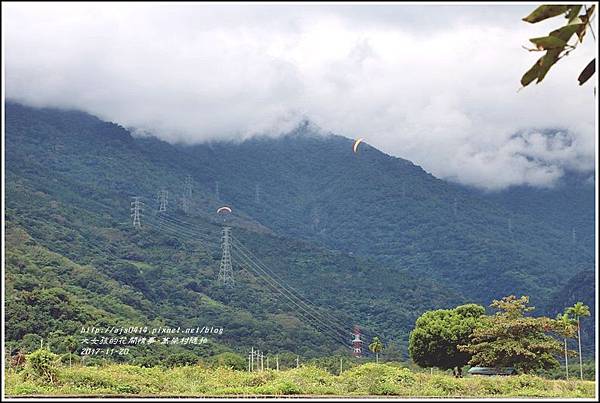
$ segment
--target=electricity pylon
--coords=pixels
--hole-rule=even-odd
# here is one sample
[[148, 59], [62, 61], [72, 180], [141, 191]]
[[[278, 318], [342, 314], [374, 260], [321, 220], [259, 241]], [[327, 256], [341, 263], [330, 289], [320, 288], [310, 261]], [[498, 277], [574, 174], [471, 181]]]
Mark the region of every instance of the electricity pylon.
[[159, 207], [159, 212], [166, 212], [167, 208], [168, 200], [168, 191], [163, 189], [159, 191], [158, 195]]
[[141, 217], [143, 209], [143, 204], [140, 200], [140, 197], [136, 196], [132, 198], [134, 199], [131, 203], [131, 215], [133, 219], [133, 224], [134, 228], [141, 228]]
[[231, 227], [224, 227], [222, 231], [222, 257], [220, 263], [220, 268], [218, 276], [218, 282], [223, 285], [232, 288], [235, 284], [233, 273], [231, 255], [231, 250], [230, 235]]

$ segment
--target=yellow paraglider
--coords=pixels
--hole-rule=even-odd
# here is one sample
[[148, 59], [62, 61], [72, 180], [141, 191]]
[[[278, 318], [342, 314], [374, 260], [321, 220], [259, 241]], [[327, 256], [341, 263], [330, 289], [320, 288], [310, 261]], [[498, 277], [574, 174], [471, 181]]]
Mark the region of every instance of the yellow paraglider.
[[363, 142], [364, 139], [362, 138], [360, 138], [356, 140], [353, 145], [353, 152], [356, 153], [357, 153], [357, 150], [360, 143]]
[[226, 213], [231, 213], [232, 211], [232, 209], [230, 207], [224, 206], [217, 209], [217, 213], [228, 212]]

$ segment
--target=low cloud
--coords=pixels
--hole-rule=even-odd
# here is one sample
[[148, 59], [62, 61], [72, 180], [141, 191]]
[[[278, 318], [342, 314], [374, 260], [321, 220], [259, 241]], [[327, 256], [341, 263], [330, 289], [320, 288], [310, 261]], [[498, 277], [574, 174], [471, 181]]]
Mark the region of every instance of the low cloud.
[[595, 123], [593, 80], [579, 88], [575, 78], [595, 53], [591, 38], [554, 67], [542, 84], [518, 91], [520, 77], [540, 55], [523, 49], [529, 37], [542, 36], [561, 20], [538, 26], [519, 21], [532, 6], [277, 5], [125, 4], [35, 4], [3, 4], [6, 65], [6, 96], [29, 105], [81, 109], [124, 126], [154, 133], [167, 141], [195, 143], [210, 140], [244, 139], [259, 133], [277, 134], [288, 131], [306, 118], [322, 128], [349, 137], [361, 137], [387, 153], [414, 161], [436, 176], [487, 189], [499, 189], [514, 185], [551, 186], [567, 169], [594, 171]]

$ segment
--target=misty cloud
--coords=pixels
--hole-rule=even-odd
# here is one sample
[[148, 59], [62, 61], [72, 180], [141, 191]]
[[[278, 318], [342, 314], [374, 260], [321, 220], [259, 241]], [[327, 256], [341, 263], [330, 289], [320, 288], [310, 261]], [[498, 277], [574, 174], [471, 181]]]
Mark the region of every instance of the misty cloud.
[[553, 68], [543, 84], [518, 91], [520, 75], [541, 55], [523, 50], [528, 38], [546, 34], [559, 20], [537, 26], [520, 21], [532, 6], [268, 5], [134, 4], [3, 4], [6, 54], [6, 97], [31, 105], [82, 109], [105, 119], [176, 142], [243, 139], [261, 132], [276, 135], [290, 130], [306, 118], [326, 130], [350, 137], [359, 137], [390, 154], [409, 159], [436, 176], [488, 189], [497, 189], [516, 184], [550, 186], [568, 169], [593, 172], [595, 153], [594, 80], [579, 88], [575, 78], [596, 52], [591, 38]]

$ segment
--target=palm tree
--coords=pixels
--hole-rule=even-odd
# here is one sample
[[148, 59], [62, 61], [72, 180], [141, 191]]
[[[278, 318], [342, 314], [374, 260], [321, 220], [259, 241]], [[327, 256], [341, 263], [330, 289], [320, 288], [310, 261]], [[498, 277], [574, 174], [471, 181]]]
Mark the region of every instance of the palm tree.
[[76, 351], [78, 346], [77, 341], [73, 336], [67, 336], [65, 340], [65, 345], [69, 353], [69, 367], [73, 366], [72, 365], [72, 356], [75, 351]]
[[581, 333], [580, 318], [583, 316], [590, 316], [589, 307], [581, 302], [577, 302], [574, 306], [567, 308], [566, 313], [574, 316], [577, 323], [577, 335], [579, 352], [580, 372], [580, 377], [583, 381], [582, 351], [581, 346]]
[[383, 348], [383, 344], [382, 343], [378, 337], [374, 337], [372, 342], [368, 346], [370, 351], [376, 354], [376, 361], [378, 364], [378, 356], [380, 352], [381, 352]]
[[556, 318], [557, 330], [560, 336], [562, 336], [564, 340], [564, 353], [565, 361], [566, 379], [569, 380], [568, 361], [568, 356], [567, 339], [571, 338], [575, 335], [576, 323], [573, 319], [572, 320], [566, 312], [562, 314], [558, 314]]

